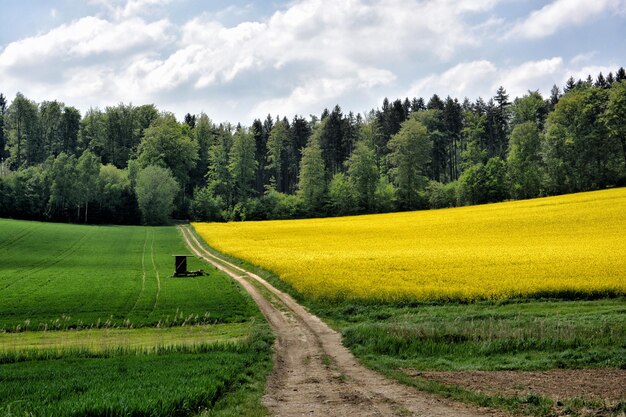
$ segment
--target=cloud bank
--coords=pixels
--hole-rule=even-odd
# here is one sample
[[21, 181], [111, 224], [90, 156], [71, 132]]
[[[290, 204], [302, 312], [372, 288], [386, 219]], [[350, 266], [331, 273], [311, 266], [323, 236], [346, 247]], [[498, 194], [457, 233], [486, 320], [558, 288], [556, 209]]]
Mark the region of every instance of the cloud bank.
[[[124, 102], [152, 102], [181, 116], [185, 113], [205, 111], [215, 119], [248, 122], [269, 113], [285, 115], [318, 113], [324, 108], [339, 103], [349, 110], [362, 111], [377, 106], [384, 96], [428, 96], [433, 93], [474, 98], [492, 93], [502, 84], [515, 96], [529, 89], [544, 89], [584, 70], [596, 51], [581, 50], [576, 57], [565, 57], [548, 50], [537, 50], [537, 56], [514, 60], [497, 56], [497, 48], [506, 49], [506, 42], [547, 37], [568, 26], [580, 26], [609, 14], [620, 13], [626, 0], [598, 0], [591, 3], [580, 0], [556, 0], [523, 16], [505, 18], [498, 14], [512, 0], [352, 0], [337, 2], [318, 0], [300, 0], [284, 5], [264, 19], [243, 21], [230, 25], [220, 22], [220, 16], [233, 13], [232, 6], [225, 10], [208, 10], [182, 21], [168, 11], [177, 3], [171, 0], [138, 0], [114, 1], [92, 0], [100, 12], [59, 25], [48, 32], [13, 41], [0, 50], [0, 87], [9, 97], [19, 91], [36, 100], [59, 99], [85, 110], [90, 106], [104, 106]], [[504, 39], [496, 40], [489, 33], [507, 33]], [[597, 68], [607, 68], [614, 62], [603, 62]]]

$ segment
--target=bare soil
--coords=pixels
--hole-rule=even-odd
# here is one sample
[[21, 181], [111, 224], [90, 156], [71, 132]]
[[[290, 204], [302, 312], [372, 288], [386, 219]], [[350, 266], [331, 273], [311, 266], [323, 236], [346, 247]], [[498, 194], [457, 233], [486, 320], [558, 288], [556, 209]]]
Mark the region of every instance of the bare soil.
[[378, 416], [505, 416], [502, 412], [453, 402], [433, 395], [421, 392], [386, 378], [364, 367], [341, 343], [341, 336], [318, 318], [296, 302], [287, 294], [276, 289], [262, 278], [206, 251], [189, 228], [181, 227], [184, 238], [194, 254], [204, 259], [226, 273], [244, 287], [258, 305], [270, 324], [276, 335], [274, 354], [275, 365], [267, 385], [264, 403], [273, 416], [357, 416], [361, 417]]
[[519, 371], [462, 371], [426, 372], [411, 370], [404, 370], [409, 376], [419, 376], [448, 384], [458, 385], [470, 390], [490, 395], [523, 396], [530, 394], [540, 394], [548, 397], [556, 401], [577, 398], [592, 400], [601, 400], [610, 405], [626, 399], [626, 370], [618, 369], [582, 369], [580, 370]]

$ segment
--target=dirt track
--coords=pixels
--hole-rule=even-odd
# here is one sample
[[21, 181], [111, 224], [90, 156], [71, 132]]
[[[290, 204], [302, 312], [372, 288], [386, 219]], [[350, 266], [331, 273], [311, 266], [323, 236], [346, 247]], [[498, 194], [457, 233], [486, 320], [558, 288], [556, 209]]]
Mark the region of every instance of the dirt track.
[[184, 238], [193, 253], [225, 272], [244, 287], [261, 309], [277, 336], [275, 347], [275, 366], [268, 382], [264, 403], [274, 416], [444, 416], [502, 416], [501, 412], [469, 406], [445, 400], [410, 388], [388, 379], [362, 366], [342, 344], [340, 335], [296, 302], [288, 295], [276, 289], [260, 277], [213, 255], [203, 247], [188, 227], [181, 227]]

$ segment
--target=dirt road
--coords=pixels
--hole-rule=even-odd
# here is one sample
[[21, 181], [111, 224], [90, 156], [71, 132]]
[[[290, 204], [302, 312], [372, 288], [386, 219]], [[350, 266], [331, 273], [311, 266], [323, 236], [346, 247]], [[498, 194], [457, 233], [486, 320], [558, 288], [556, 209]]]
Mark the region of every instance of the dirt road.
[[473, 407], [449, 401], [424, 393], [390, 380], [362, 366], [341, 343], [341, 336], [295, 301], [292, 297], [276, 289], [262, 278], [216, 256], [205, 249], [188, 227], [181, 227], [184, 239], [194, 254], [204, 259], [226, 273], [242, 285], [258, 305], [276, 334], [275, 357], [275, 366], [268, 383], [264, 401], [272, 415], [281, 417], [294, 416], [363, 416], [502, 416], [501, 412]]

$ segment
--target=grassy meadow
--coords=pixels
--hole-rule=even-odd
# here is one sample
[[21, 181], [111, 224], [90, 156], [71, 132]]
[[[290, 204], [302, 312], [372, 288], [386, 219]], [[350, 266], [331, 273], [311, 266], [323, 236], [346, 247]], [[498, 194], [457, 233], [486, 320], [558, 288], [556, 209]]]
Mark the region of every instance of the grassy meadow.
[[171, 254], [188, 252], [175, 227], [141, 227], [87, 226], [4, 220], [0, 219], [0, 383], [0, 415], [70, 416], [141, 415], [161, 416], [178, 415], [265, 415], [260, 403], [265, 377], [271, 368], [271, 333], [253, 302], [233, 281], [210, 266], [194, 259], [189, 260], [189, 269], [206, 269], [207, 276], [191, 278], [171, 278], [174, 263]]
[[580, 298], [626, 295], [626, 188], [622, 188], [528, 200], [448, 209], [336, 218], [240, 223], [197, 223], [193, 226], [211, 247], [273, 272], [305, 297], [313, 299], [396, 302], [467, 301], [553, 296]]
[[545, 370], [557, 368], [626, 368], [626, 299], [613, 299], [580, 301], [536, 300], [501, 303], [481, 302], [468, 304], [450, 303], [439, 305], [403, 306], [341, 305], [318, 305], [317, 310], [326, 319], [342, 330], [345, 344], [362, 358], [377, 366], [394, 369], [436, 370], [440, 371], [463, 370]]
[[172, 254], [188, 252], [175, 227], [88, 226], [0, 220], [0, 291], [3, 295], [0, 299], [0, 330], [15, 331], [26, 329], [65, 329], [69, 328], [170, 326], [180, 324], [205, 324], [242, 322], [253, 316], [261, 317], [253, 302], [242, 294], [234, 282], [196, 259], [189, 259], [188, 268], [192, 270], [206, 268], [209, 276], [195, 278], [177, 279], [171, 278], [174, 267]]

